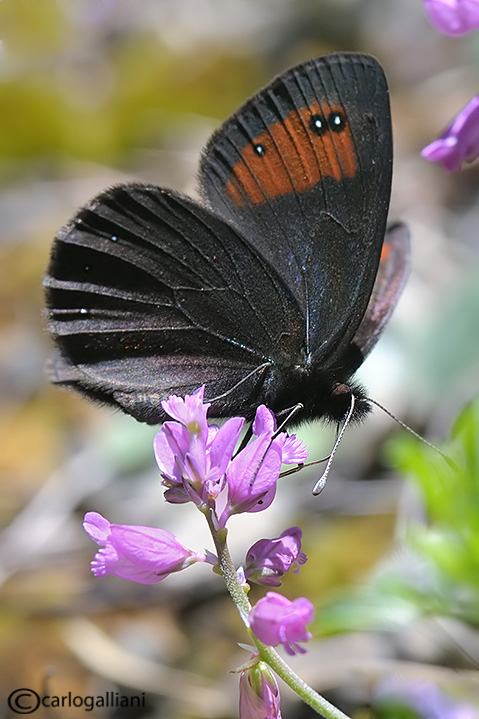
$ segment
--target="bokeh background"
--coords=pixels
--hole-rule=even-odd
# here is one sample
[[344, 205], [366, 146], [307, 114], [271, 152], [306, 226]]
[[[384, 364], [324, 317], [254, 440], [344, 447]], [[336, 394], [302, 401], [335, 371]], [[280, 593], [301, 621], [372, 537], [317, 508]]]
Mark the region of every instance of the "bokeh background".
[[[461, 408], [476, 397], [479, 383], [479, 163], [451, 176], [418, 156], [479, 89], [479, 33], [455, 39], [443, 37], [426, 22], [421, 0], [1, 0], [0, 5], [0, 505], [0, 711], [11, 717], [5, 701], [11, 691], [25, 686], [50, 695], [145, 694], [145, 707], [139, 710], [96, 709], [93, 717], [226, 718], [237, 716], [237, 675], [231, 672], [249, 656], [236, 645], [247, 637], [217, 575], [198, 565], [151, 588], [112, 578], [94, 579], [88, 569], [95, 547], [81, 529], [83, 512], [96, 509], [116, 523], [156, 525], [174, 531], [187, 547], [211, 547], [205, 528], [191, 506], [165, 506], [151, 449], [153, 430], [49, 385], [44, 366], [52, 350], [43, 317], [42, 280], [54, 234], [79, 205], [110, 184], [137, 179], [194, 193], [199, 154], [210, 133], [252, 93], [288, 66], [316, 54], [339, 50], [362, 50], [374, 54], [384, 65], [391, 87], [395, 156], [391, 218], [407, 221], [412, 233], [412, 275], [388, 329], [360, 372], [372, 396], [433, 442], [444, 443]], [[459, 423], [454, 451], [466, 459], [466, 469], [453, 476], [442, 459], [411, 442], [379, 409], [361, 426], [347, 431], [323, 495], [313, 500], [310, 489], [320, 470], [305, 471], [282, 482], [275, 504], [266, 512], [233, 519], [229, 536], [238, 565], [246, 548], [260, 537], [276, 536], [289, 525], [300, 524], [309, 561], [298, 576], [287, 577], [282, 590], [288, 597], [309, 596], [317, 608], [313, 642], [292, 665], [306, 680], [357, 719], [410, 717], [475, 719], [479, 716], [479, 455], [477, 409], [472, 405]], [[334, 432], [318, 423], [299, 430], [315, 458], [329, 452]], [[299, 719], [313, 715], [284, 690], [283, 716]], [[56, 709], [36, 716], [72, 717], [83, 710]], [[253, 588], [253, 600], [264, 592]]]

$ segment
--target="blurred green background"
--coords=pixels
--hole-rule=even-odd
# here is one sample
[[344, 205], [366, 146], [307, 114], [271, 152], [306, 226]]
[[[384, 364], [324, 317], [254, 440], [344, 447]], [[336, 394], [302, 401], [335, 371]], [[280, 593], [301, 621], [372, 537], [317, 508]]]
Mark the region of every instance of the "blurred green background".
[[[247, 638], [218, 578], [204, 567], [194, 567], [151, 588], [111, 578], [94, 580], [88, 569], [95, 547], [81, 530], [83, 512], [96, 509], [117, 523], [154, 525], [173, 530], [188, 547], [211, 548], [206, 531], [190, 506], [165, 508], [151, 449], [153, 430], [50, 386], [44, 370], [51, 348], [42, 313], [42, 281], [53, 235], [78, 207], [111, 183], [136, 179], [195, 193], [195, 173], [201, 149], [211, 132], [251, 94], [286, 67], [316, 54], [339, 50], [362, 50], [374, 54], [384, 66], [390, 82], [395, 143], [395, 162], [391, 218], [407, 221], [412, 232], [412, 276], [387, 331], [360, 372], [372, 396], [434, 442], [445, 441], [462, 406], [476, 397], [479, 384], [479, 163], [451, 177], [418, 156], [479, 89], [479, 34], [457, 39], [444, 38], [426, 23], [421, 0], [0, 0], [0, 500], [0, 702], [8, 717], [5, 697], [21, 686], [53, 694], [145, 693], [146, 708], [126, 716], [230, 718], [236, 716], [237, 675], [227, 673], [244, 662], [247, 655], [236, 646]], [[379, 410], [361, 426], [347, 431], [324, 493], [313, 501], [310, 490], [319, 471], [306, 471], [283, 482], [273, 507], [263, 513], [233, 519], [230, 534], [235, 559], [239, 565], [246, 548], [260, 537], [275, 536], [292, 523], [301, 525], [309, 560], [298, 577], [288, 577], [283, 588], [288, 597], [308, 595], [316, 604], [315, 641], [292, 665], [306, 680], [358, 719], [398, 717], [478, 717], [479, 708], [479, 490], [477, 410], [473, 404], [457, 425], [452, 451], [461, 469], [454, 475], [439, 457], [401, 437], [384, 450], [384, 439], [402, 432]], [[315, 458], [329, 452], [333, 430], [313, 424], [299, 430]], [[285, 692], [283, 716], [312, 716]], [[97, 717], [121, 717], [120, 709], [91, 712]], [[73, 710], [57, 710], [47, 716], [70, 717]]]

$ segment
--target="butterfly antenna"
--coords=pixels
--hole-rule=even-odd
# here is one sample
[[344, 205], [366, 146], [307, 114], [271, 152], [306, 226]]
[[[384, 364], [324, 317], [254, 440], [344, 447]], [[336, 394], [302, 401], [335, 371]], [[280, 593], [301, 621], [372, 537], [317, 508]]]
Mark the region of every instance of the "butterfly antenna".
[[326, 466], [323, 473], [314, 486], [312, 491], [313, 495], [319, 495], [323, 490], [326, 484], [327, 478], [336, 452], [353, 415], [355, 404], [355, 399], [354, 394], [351, 394], [350, 408], [344, 418], [342, 426], [337, 435]]
[[285, 471], [281, 472], [280, 477], [281, 478], [297, 473], [303, 469], [311, 467], [329, 460], [331, 455], [327, 455], [326, 457], [309, 462], [305, 463], [301, 463]]
[[398, 424], [426, 445], [438, 453], [453, 469], [457, 469], [457, 466], [450, 457], [448, 457], [445, 453], [414, 430], [385, 407], [380, 402], [368, 397], [368, 401], [375, 405], [384, 412]]
[[[270, 446], [273, 439], [282, 431], [285, 426], [297, 413], [303, 409], [304, 405], [303, 406], [300, 402], [289, 410], [285, 410], [289, 414], [273, 435], [271, 439]], [[248, 427], [238, 449], [235, 454], [235, 456], [248, 444], [251, 439], [253, 434], [252, 429], [252, 422], [250, 422]]]
[[279, 433], [281, 433], [285, 427], [294, 417], [297, 413], [304, 409], [304, 404], [299, 403], [288, 410], [281, 411], [282, 415], [285, 411], [288, 412], [286, 419], [285, 418], [277, 429], [273, 436], [273, 440]]

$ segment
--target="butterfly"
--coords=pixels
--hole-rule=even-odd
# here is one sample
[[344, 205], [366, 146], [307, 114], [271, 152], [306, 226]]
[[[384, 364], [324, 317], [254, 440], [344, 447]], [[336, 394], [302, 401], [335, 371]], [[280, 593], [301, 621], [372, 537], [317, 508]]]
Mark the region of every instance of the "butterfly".
[[364, 53], [340, 53], [313, 58], [284, 72], [250, 99], [213, 134], [202, 155], [198, 176], [199, 202], [173, 190], [132, 182], [107, 189], [81, 208], [55, 238], [45, 284], [49, 328], [59, 351], [51, 366], [53, 382], [73, 388], [94, 400], [122, 409], [140, 421], [155, 424], [166, 419], [160, 402], [171, 394], [186, 395], [204, 384], [211, 417], [243, 416], [251, 418], [260, 403], [277, 412], [302, 404], [297, 420], [320, 418], [340, 423], [354, 399], [353, 421], [361, 419], [371, 408], [366, 392], [352, 377], [376, 343], [393, 310], [407, 277], [409, 264], [409, 234], [401, 223], [386, 229], [392, 174], [392, 136], [387, 82], [379, 62]]

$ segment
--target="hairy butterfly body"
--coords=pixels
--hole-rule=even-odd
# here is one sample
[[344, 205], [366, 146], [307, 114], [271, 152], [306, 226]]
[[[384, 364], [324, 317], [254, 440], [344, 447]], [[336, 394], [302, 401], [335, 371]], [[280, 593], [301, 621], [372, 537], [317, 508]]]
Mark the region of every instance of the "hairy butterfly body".
[[94, 399], [117, 406], [142, 421], [155, 424], [164, 420], [160, 402], [171, 394], [186, 394], [205, 384], [205, 399], [212, 402], [210, 416], [252, 415], [261, 402], [278, 412], [302, 402], [304, 409], [299, 419], [321, 417], [340, 422], [355, 396], [354, 419], [360, 419], [370, 409], [365, 392], [350, 379], [377, 340], [396, 303], [408, 273], [409, 234], [401, 224], [386, 230], [391, 181], [392, 143], [387, 83], [380, 65], [370, 55], [342, 53], [313, 59], [285, 72], [252, 98], [213, 135], [202, 156], [199, 175], [200, 203], [169, 189], [132, 183], [108, 189], [82, 208], [56, 237], [46, 280], [49, 327], [60, 352], [52, 364], [53, 381], [73, 388]]

